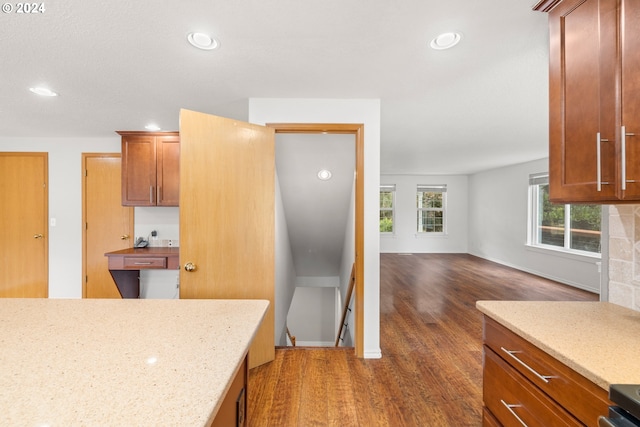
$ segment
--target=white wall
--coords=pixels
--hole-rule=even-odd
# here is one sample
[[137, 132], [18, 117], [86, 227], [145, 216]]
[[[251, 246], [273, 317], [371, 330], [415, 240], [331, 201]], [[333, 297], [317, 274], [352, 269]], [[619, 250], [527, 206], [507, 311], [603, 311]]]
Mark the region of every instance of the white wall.
[[56, 218], [56, 227], [49, 227], [48, 243], [49, 247], [49, 298], [82, 298], [82, 156], [82, 152], [107, 153], [120, 153], [120, 137], [114, 134], [114, 138], [0, 138], [0, 151], [11, 152], [48, 152], [49, 190], [49, 218]]
[[469, 224], [469, 253], [496, 262], [538, 275], [594, 292], [599, 292], [600, 286], [599, 260], [527, 247], [528, 189], [529, 174], [548, 171], [548, 159], [534, 161], [479, 173], [469, 177], [469, 208], [468, 212]]
[[[82, 153], [121, 153], [121, 138], [114, 133], [114, 137], [106, 138], [0, 138], [0, 151], [11, 152], [48, 152], [49, 190], [49, 218], [56, 218], [56, 227], [49, 227], [49, 298], [82, 298]], [[159, 238], [178, 238], [178, 219], [177, 208], [135, 208], [135, 231], [137, 236], [145, 236], [154, 228], [160, 231]], [[156, 272], [144, 272], [141, 278], [141, 293], [143, 297], [164, 298], [172, 298], [176, 296], [177, 272], [158, 271]]]
[[335, 303], [336, 295], [335, 288], [329, 287], [297, 287], [295, 291], [287, 319], [290, 331], [296, 338], [296, 345], [301, 346], [333, 346], [335, 342]]
[[[467, 253], [468, 180], [468, 176], [392, 175], [382, 174], [381, 179], [381, 185], [390, 184], [396, 184], [394, 233], [380, 235], [380, 247], [382, 253]], [[446, 199], [446, 235], [417, 234], [417, 214], [416, 197], [417, 185], [423, 184], [432, 185], [441, 184], [447, 184]]]
[[279, 123], [364, 123], [364, 188], [364, 244], [365, 248], [364, 269], [365, 294], [364, 299], [364, 358], [381, 358], [379, 326], [380, 322], [379, 304], [379, 213], [380, 151], [380, 99], [278, 99], [250, 98], [249, 103], [249, 121], [256, 124]]
[[286, 338], [286, 324], [287, 316], [294, 294], [296, 283], [296, 276], [284, 210], [279, 182], [276, 174], [275, 193], [275, 300], [275, 344], [283, 346], [287, 345]]
[[[149, 238], [151, 231], [156, 229], [158, 240], [165, 240], [170, 239], [179, 243], [179, 207], [136, 207], [134, 216], [135, 220], [134, 228], [136, 238], [139, 237]], [[179, 270], [140, 270], [140, 298], [157, 299], [177, 299], [179, 295], [178, 282], [179, 284]]]

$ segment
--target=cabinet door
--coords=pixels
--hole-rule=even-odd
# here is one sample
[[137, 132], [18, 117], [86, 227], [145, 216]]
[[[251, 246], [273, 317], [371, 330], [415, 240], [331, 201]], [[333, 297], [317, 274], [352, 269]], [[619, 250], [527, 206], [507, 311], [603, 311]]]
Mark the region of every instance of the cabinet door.
[[156, 148], [154, 136], [138, 135], [133, 136], [127, 135], [122, 138], [122, 206], [154, 206], [156, 202]]
[[640, 33], [638, 29], [640, 22], [640, 5], [637, 1], [629, 0], [623, 0], [621, 12], [621, 54], [622, 58], [621, 75], [622, 107], [622, 117], [621, 122], [624, 127], [625, 135], [621, 134], [620, 163], [624, 164], [619, 175], [621, 190], [621, 198], [625, 200], [640, 200], [640, 194], [640, 50]]
[[180, 145], [178, 136], [160, 136], [156, 138], [157, 162], [157, 206], [178, 206], [179, 202], [179, 161]]
[[550, 34], [550, 197], [553, 202], [593, 202], [615, 200], [615, 189], [616, 74], [616, 0], [570, 0], [563, 2], [551, 11], [549, 16]]

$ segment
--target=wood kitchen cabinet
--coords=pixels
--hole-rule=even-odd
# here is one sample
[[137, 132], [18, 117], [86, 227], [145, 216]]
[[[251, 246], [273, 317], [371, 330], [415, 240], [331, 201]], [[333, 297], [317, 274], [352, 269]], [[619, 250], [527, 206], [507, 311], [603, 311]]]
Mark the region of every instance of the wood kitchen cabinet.
[[495, 321], [485, 316], [484, 322], [483, 375], [483, 426], [512, 425], [545, 426], [598, 426], [598, 416], [607, 414], [610, 402], [606, 391], [589, 380]]
[[121, 132], [116, 132], [122, 136], [122, 206], [178, 206], [179, 198], [179, 132]]
[[550, 113], [549, 177], [550, 183], [550, 197], [553, 202], [572, 203], [616, 203], [640, 200], [640, 87], [640, 38], [636, 29], [640, 23], [640, 3], [628, 0], [544, 0], [534, 6], [534, 10], [549, 12], [550, 44], [550, 77], [549, 81]]

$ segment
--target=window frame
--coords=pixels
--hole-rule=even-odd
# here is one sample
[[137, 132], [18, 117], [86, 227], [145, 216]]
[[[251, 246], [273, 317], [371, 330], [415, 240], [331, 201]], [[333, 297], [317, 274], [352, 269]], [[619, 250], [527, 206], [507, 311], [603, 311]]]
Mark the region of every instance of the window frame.
[[[548, 173], [530, 174], [528, 189], [529, 197], [527, 239], [527, 246], [538, 249], [546, 250], [587, 257], [601, 259], [601, 252], [589, 251], [571, 248], [571, 236], [572, 232], [571, 223], [571, 204], [564, 204], [564, 227], [563, 246], [559, 246], [542, 243], [539, 231], [541, 225], [540, 187], [549, 184]], [[601, 223], [600, 232], [602, 231], [602, 221]], [[602, 220], [602, 211], [601, 213], [601, 222]]]
[[[416, 215], [415, 219], [416, 233], [417, 236], [442, 236], [447, 235], [447, 184], [419, 184], [416, 188], [416, 197], [415, 201]], [[420, 231], [420, 224], [421, 212], [442, 212], [442, 231]], [[442, 193], [442, 208], [422, 208], [418, 206], [418, 193], [423, 192]], [[434, 190], [432, 191], [425, 191], [427, 190]]]
[[[396, 184], [381, 184], [379, 187], [379, 192], [380, 196], [379, 203], [379, 212], [386, 211], [391, 211], [392, 231], [378, 231], [382, 235], [394, 235], [396, 232], [395, 210], [396, 206]], [[386, 189], [392, 193], [392, 202], [391, 200], [392, 208], [382, 208], [382, 200], [381, 193]]]

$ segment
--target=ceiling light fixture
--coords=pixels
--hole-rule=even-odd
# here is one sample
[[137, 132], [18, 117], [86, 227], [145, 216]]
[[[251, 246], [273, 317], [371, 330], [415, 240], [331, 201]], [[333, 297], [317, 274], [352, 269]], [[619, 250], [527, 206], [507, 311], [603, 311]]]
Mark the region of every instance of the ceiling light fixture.
[[447, 32], [439, 35], [430, 42], [430, 47], [436, 50], [441, 50], [448, 49], [456, 45], [460, 42], [462, 38], [462, 34], [458, 32]]
[[191, 45], [197, 48], [204, 50], [213, 50], [219, 47], [219, 42], [214, 38], [204, 33], [196, 32], [192, 32], [187, 35], [187, 39]]
[[329, 170], [323, 169], [317, 173], [317, 177], [321, 180], [325, 181], [330, 179], [332, 177], [332, 173]]
[[161, 129], [158, 125], [154, 124], [149, 124], [145, 126], [145, 130], [146, 129], [150, 131], [159, 131]]
[[41, 96], [54, 97], [59, 95], [55, 92], [47, 88], [43, 87], [32, 87], [28, 89], [34, 93]]

